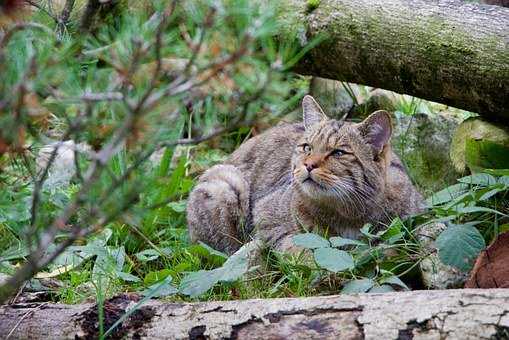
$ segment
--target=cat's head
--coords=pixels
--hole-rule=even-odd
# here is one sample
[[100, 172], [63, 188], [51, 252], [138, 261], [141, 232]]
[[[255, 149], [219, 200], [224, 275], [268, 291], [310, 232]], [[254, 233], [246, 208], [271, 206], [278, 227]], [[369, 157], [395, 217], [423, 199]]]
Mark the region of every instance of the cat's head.
[[349, 123], [328, 118], [315, 100], [310, 96], [305, 96], [303, 100], [303, 117], [305, 132], [295, 149], [292, 161], [294, 182], [298, 189], [308, 198], [337, 206], [341, 206], [356, 211], [373, 208], [371, 203], [376, 202], [383, 194], [385, 183], [387, 163], [390, 159], [390, 147], [389, 143], [392, 132], [391, 116], [385, 111], [376, 111], [360, 123]]

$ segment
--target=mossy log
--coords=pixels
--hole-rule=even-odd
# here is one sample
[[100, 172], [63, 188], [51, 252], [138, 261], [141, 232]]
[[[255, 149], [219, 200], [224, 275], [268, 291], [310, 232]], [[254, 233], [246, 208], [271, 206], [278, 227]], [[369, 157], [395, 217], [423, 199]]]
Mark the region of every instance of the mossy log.
[[[285, 339], [289, 338], [310, 339], [457, 339], [503, 338], [509, 335], [509, 289], [468, 289], [464, 290], [423, 291], [376, 294], [343, 295], [302, 298], [193, 303], [171, 303], [151, 300], [134, 312], [112, 333], [112, 338], [147, 339]], [[23, 304], [0, 307], [0, 338], [6, 338], [9, 333], [12, 339], [94, 339], [98, 337], [97, 307], [92, 304], [72, 305], [50, 304]], [[138, 300], [134, 296], [123, 295], [107, 301], [104, 308], [105, 330]]]
[[362, 84], [394, 91], [476, 112], [492, 119], [509, 119], [509, 8], [463, 2], [459, 0], [322, 0], [318, 1], [302, 0], [286, 0], [281, 2], [279, 16], [283, 35], [298, 32], [302, 47], [320, 36], [323, 40], [308, 52], [294, 68], [298, 73]]

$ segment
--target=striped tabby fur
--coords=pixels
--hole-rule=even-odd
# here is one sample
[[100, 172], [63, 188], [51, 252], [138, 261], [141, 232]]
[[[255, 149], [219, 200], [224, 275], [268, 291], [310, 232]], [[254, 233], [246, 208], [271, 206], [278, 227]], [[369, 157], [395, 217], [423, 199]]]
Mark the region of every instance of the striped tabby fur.
[[396, 216], [404, 217], [419, 212], [423, 207], [423, 200], [410, 181], [400, 161], [392, 151], [389, 143], [392, 130], [390, 115], [384, 111], [377, 111], [361, 123], [351, 123], [328, 119], [312, 97], [306, 96], [303, 101], [304, 122], [299, 124], [281, 124], [247, 141], [239, 147], [224, 164], [212, 167], [201, 176], [189, 199], [187, 213], [191, 241], [202, 241], [219, 250], [232, 253], [251, 238], [257, 238], [282, 251], [296, 250], [291, 240], [292, 235], [317, 228], [327, 228], [328, 234], [352, 238], [358, 237], [360, 228], [367, 222], [381, 227]]

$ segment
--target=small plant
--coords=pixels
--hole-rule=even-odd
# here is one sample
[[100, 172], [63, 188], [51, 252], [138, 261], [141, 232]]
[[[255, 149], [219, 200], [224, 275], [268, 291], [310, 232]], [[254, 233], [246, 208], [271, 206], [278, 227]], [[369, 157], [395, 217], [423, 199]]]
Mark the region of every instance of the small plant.
[[328, 239], [313, 233], [305, 233], [294, 236], [294, 243], [298, 246], [309, 249], [312, 253], [316, 266], [312, 269], [321, 271], [323, 275], [334, 274], [335, 278], [340, 280], [343, 286], [342, 293], [349, 293], [392, 291], [410, 288], [399, 278], [413, 271], [424, 256], [419, 244], [400, 219], [395, 219], [387, 229], [373, 233], [371, 224], [365, 225], [361, 230], [362, 237], [358, 240], [347, 239], [340, 237], [332, 237]]
[[509, 230], [509, 170], [484, 170], [485, 172], [475, 174], [458, 179], [458, 183], [448, 187], [432, 195], [427, 201], [432, 208], [430, 214], [422, 217], [427, 218], [427, 223], [444, 223], [447, 227], [439, 236], [436, 241], [440, 258], [444, 263], [462, 270], [467, 270], [471, 269], [473, 262], [485, 245], [495, 240], [498, 234]]

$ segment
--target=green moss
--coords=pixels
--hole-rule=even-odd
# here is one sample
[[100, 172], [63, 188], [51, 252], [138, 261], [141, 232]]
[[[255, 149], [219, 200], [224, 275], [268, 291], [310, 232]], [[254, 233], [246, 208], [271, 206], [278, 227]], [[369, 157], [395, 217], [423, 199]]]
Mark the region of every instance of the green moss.
[[483, 140], [467, 139], [465, 147], [465, 157], [466, 163], [472, 172], [477, 172], [486, 169], [505, 169], [509, 168], [509, 147], [487, 140]]
[[320, 0], [307, 0], [306, 6], [306, 10], [308, 14], [309, 13], [313, 11], [317, 8], [318, 8], [320, 4]]

